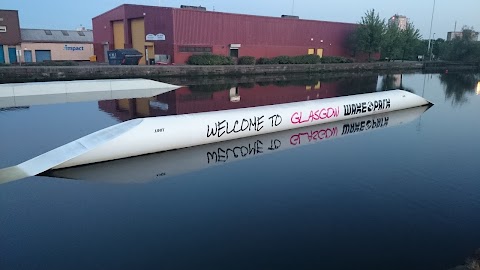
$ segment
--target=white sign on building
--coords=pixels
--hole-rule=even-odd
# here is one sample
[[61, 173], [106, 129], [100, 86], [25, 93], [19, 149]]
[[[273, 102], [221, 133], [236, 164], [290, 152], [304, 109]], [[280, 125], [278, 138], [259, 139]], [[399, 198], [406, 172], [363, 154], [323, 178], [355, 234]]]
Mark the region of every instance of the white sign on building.
[[153, 34], [147, 34], [146, 37], [146, 41], [162, 41], [166, 40], [165, 34], [159, 33], [155, 35]]

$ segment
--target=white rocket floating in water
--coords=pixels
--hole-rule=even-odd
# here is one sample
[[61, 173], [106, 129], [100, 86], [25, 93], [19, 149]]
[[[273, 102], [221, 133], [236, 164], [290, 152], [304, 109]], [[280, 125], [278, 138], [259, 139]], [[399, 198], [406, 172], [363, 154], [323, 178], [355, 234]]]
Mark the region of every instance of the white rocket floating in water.
[[90, 181], [96, 181], [114, 183], [142, 183], [155, 180], [160, 180], [171, 177], [237, 161], [277, 153], [299, 147], [306, 146], [357, 134], [363, 134], [412, 122], [428, 110], [428, 105], [414, 108], [379, 114], [295, 129], [215, 143], [176, 150], [118, 160], [50, 171], [45, 175], [61, 178]]
[[35, 175], [51, 169], [57, 169], [136, 156], [170, 150], [264, 134], [345, 120], [360, 117], [417, 107], [431, 104], [427, 100], [409, 92], [400, 90], [389, 91], [292, 103], [222, 111], [137, 119], [124, 122], [88, 135], [16, 166], [0, 171], [0, 179], [15, 179]]

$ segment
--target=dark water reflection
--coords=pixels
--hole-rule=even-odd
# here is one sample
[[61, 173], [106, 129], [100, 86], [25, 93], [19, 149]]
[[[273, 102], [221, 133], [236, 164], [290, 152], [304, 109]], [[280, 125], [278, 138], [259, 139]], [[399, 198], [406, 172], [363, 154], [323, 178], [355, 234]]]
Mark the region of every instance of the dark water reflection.
[[[188, 172], [194, 165], [189, 158], [194, 154], [172, 151], [165, 162], [147, 158], [95, 165], [99, 170], [116, 172], [105, 176], [92, 169], [86, 171], [95, 173], [89, 181], [67, 180], [61, 174], [32, 177], [0, 186], [0, 269], [384, 269], [449, 269], [469, 262], [480, 245], [480, 208], [479, 155], [480, 74], [415, 74], [291, 80], [230, 82], [214, 85], [195, 85], [154, 97], [44, 105], [31, 104], [25, 108], [0, 108], [0, 168], [14, 165], [85, 135], [118, 122], [140, 117], [169, 115], [257, 106], [379, 91], [401, 87], [429, 99], [435, 105], [420, 117], [396, 126], [276, 152]], [[169, 163], [188, 171], [169, 177], [142, 181], [141, 177]], [[110, 184], [125, 179], [142, 184]]]

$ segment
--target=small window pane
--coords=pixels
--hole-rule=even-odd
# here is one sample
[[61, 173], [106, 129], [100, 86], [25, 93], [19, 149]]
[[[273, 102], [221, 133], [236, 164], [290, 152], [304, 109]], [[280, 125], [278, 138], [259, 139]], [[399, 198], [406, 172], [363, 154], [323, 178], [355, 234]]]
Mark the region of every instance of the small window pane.
[[69, 33], [67, 31], [63, 30], [61, 30], [62, 34], [65, 36], [69, 36]]
[[51, 30], [44, 30], [46, 35], [52, 35], [52, 34]]
[[79, 36], [85, 36], [84, 32], [80, 31], [78, 31]]

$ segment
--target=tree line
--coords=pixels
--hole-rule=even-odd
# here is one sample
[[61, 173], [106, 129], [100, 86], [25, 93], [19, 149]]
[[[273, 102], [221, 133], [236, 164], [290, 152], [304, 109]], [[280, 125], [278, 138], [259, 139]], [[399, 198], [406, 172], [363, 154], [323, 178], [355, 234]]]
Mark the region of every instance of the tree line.
[[445, 41], [444, 39], [430, 40], [430, 48], [428, 47], [429, 39], [422, 39], [420, 32], [411, 22], [407, 22], [405, 26], [401, 29], [397, 24], [381, 19], [379, 14], [373, 9], [367, 11], [359, 23], [359, 26], [350, 38], [350, 43], [354, 54], [361, 52], [368, 54], [369, 59], [379, 54], [381, 59], [386, 60], [417, 60], [419, 56], [423, 56], [427, 61], [430, 57], [435, 60], [441, 60], [471, 62], [476, 62], [480, 61], [480, 42], [476, 41], [477, 35], [473, 28], [463, 27], [461, 36], [450, 41]]

